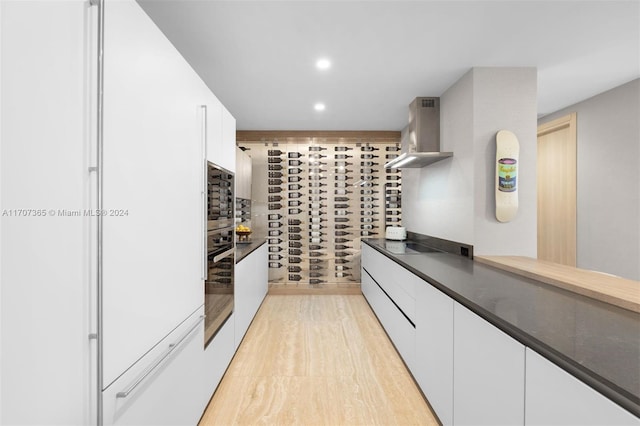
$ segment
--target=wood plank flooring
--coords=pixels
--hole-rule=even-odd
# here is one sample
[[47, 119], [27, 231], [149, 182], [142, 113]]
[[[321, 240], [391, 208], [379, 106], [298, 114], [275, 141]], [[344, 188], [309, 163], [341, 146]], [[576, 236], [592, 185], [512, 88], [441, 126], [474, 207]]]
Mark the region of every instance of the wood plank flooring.
[[437, 421], [397, 353], [363, 297], [359, 295], [269, 295], [265, 300], [200, 422], [200, 426], [243, 425], [438, 425]]

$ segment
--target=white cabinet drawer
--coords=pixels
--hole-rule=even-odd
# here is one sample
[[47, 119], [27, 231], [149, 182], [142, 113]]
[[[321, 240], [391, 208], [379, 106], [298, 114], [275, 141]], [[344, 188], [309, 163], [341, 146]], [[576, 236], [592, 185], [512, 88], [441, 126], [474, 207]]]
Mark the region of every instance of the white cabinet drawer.
[[209, 398], [203, 391], [203, 382], [204, 353], [203, 348], [204, 334], [203, 321], [204, 309], [200, 309], [184, 321], [177, 328], [103, 391], [103, 421], [105, 425], [178, 425], [197, 424]]
[[361, 275], [361, 284], [362, 292], [403, 359], [411, 370], [414, 364], [415, 352], [415, 327], [402, 313], [398, 308], [380, 288], [367, 272], [363, 268]]
[[639, 419], [613, 402], [527, 347], [526, 352], [526, 377], [525, 424], [530, 425], [640, 425]]
[[363, 243], [362, 248], [362, 265], [389, 296], [411, 321], [415, 321], [415, 287], [423, 282], [421, 279], [393, 261], [369, 246]]

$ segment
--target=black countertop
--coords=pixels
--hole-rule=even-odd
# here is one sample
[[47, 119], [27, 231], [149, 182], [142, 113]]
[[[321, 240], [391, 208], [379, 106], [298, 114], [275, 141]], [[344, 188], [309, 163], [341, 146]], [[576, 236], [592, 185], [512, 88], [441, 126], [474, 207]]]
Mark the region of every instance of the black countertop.
[[385, 239], [362, 239], [365, 243], [417, 275], [528, 347], [534, 350], [634, 414], [640, 417], [640, 314], [630, 311], [486, 265], [482, 264], [461, 256], [442, 252], [411, 254], [394, 254], [385, 249]]
[[236, 258], [235, 260], [236, 264], [261, 246], [266, 243], [266, 237], [262, 237], [262, 238], [254, 236], [250, 242], [246, 243], [236, 243]]

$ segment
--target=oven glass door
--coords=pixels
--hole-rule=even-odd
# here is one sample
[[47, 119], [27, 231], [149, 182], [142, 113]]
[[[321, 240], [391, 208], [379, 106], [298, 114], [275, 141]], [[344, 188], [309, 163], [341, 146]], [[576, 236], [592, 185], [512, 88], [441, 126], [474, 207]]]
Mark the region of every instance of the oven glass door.
[[207, 260], [207, 278], [205, 282], [205, 346], [210, 342], [220, 328], [233, 312], [235, 255], [234, 236], [234, 227], [229, 227], [220, 229], [208, 231], [207, 238], [208, 255]]

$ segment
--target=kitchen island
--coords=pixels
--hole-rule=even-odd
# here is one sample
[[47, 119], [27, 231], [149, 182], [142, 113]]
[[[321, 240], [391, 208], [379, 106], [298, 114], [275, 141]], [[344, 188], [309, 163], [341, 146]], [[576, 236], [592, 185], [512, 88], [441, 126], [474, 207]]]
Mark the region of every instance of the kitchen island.
[[[461, 256], [438, 251], [422, 252], [411, 250], [397, 251], [397, 242], [390, 244], [384, 239], [363, 239], [363, 292], [368, 299], [365, 282], [368, 278], [374, 283], [368, 287], [377, 292], [375, 283], [408, 320], [408, 331], [413, 326], [416, 346], [405, 345], [408, 356], [403, 356], [409, 368], [421, 368], [420, 313], [424, 308], [418, 295], [423, 285], [450, 300], [457, 315], [455, 327], [451, 311], [451, 336], [447, 336], [446, 344], [458, 349], [453, 357], [455, 363], [462, 355], [463, 341], [458, 340], [463, 333], [458, 333], [459, 318], [467, 311], [506, 335], [515, 345], [516, 358], [522, 356], [522, 365], [512, 375], [521, 376], [527, 387], [527, 402], [535, 397], [534, 378], [529, 376], [538, 357], [567, 373], [587, 386], [624, 409], [633, 423], [640, 414], [640, 314], [486, 265]], [[397, 265], [417, 277], [415, 294], [398, 291], [395, 287], [406, 285], [407, 279], [401, 280], [397, 273], [384, 278], [384, 267], [375, 266], [386, 261], [390, 266]], [[454, 401], [446, 404], [457, 407], [450, 416], [438, 414], [442, 418], [463, 418], [463, 414], [454, 415], [463, 404], [456, 403], [461, 389], [454, 389]], [[527, 406], [527, 419], [536, 413]], [[457, 372], [454, 386], [459, 383], [460, 376]], [[466, 348], [471, 352], [475, 351], [475, 346]], [[372, 293], [376, 299], [385, 299]], [[386, 281], [386, 287], [378, 278]], [[412, 300], [409, 304], [401, 299]], [[522, 399], [525, 395], [523, 382]], [[402, 354], [401, 348], [394, 342]], [[424, 393], [430, 399], [429, 392]]]

